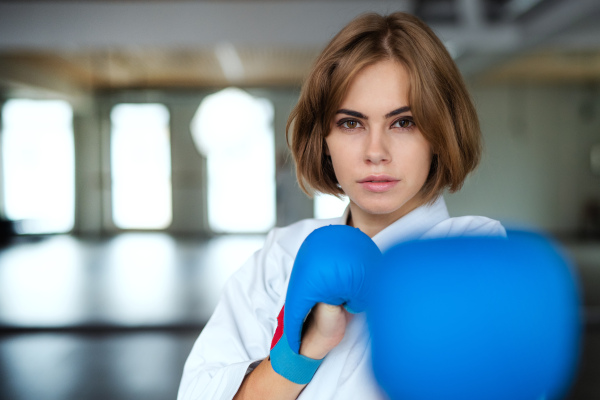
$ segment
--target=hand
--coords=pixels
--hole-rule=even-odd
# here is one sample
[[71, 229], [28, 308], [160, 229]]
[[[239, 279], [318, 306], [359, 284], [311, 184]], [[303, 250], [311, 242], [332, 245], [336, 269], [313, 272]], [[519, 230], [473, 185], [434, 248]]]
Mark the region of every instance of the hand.
[[297, 353], [300, 347], [302, 327], [305, 319], [312, 308], [319, 302], [334, 305], [343, 305], [350, 312], [360, 312], [365, 311], [371, 288], [371, 276], [381, 261], [381, 253], [373, 241], [358, 229], [344, 225], [331, 225], [314, 230], [305, 240], [296, 257], [287, 291], [284, 319], [284, 330], [292, 350]]
[[358, 229], [343, 225], [331, 225], [314, 230], [304, 241], [297, 254], [288, 286], [284, 314], [283, 334], [271, 352], [273, 369], [282, 376], [296, 383], [303, 384], [308, 383], [320, 364], [320, 359], [343, 338], [347, 317], [338, 309], [319, 306], [316, 310], [315, 326], [309, 330], [307, 338], [310, 342], [309, 347], [305, 348], [310, 354], [321, 357], [317, 359], [302, 357], [300, 350], [302, 327], [309, 312], [318, 303], [324, 303], [334, 306], [343, 306], [351, 312], [365, 311], [371, 288], [371, 276], [381, 260], [381, 253], [373, 241]]
[[322, 303], [318, 303], [312, 310], [304, 325], [304, 331], [300, 348], [300, 354], [315, 359], [322, 359], [335, 347], [340, 343], [344, 336], [347, 325], [353, 316], [346, 311], [344, 307]]

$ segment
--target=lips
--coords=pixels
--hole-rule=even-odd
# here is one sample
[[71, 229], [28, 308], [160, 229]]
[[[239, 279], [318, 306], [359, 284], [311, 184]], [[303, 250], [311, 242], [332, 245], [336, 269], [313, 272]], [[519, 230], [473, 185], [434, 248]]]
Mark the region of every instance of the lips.
[[399, 181], [399, 180], [390, 176], [384, 175], [372, 175], [358, 181], [359, 184], [365, 189], [369, 191], [378, 193], [385, 192], [393, 188]]

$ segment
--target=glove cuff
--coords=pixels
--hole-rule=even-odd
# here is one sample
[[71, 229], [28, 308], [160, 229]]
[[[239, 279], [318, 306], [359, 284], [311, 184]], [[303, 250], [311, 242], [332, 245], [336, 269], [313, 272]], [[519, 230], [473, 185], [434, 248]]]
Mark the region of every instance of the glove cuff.
[[321, 364], [323, 359], [318, 360], [307, 357], [294, 352], [290, 347], [285, 332], [270, 353], [272, 367], [278, 374], [291, 381], [298, 384], [308, 384]]
[[361, 310], [356, 310], [349, 307], [347, 303], [344, 303], [343, 306], [345, 309], [347, 311], [352, 314], [357, 314], [363, 311]]

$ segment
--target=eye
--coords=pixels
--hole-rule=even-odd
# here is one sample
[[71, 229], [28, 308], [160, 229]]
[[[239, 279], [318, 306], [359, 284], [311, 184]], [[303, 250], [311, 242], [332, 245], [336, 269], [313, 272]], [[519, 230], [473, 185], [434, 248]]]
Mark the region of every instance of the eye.
[[407, 129], [412, 127], [415, 125], [413, 119], [412, 121], [412, 118], [403, 117], [405, 118], [401, 118], [394, 122], [393, 127], [396, 126], [403, 129]]
[[337, 125], [342, 128], [351, 130], [354, 129], [358, 128], [362, 125], [356, 120], [347, 119], [345, 120], [339, 121]]

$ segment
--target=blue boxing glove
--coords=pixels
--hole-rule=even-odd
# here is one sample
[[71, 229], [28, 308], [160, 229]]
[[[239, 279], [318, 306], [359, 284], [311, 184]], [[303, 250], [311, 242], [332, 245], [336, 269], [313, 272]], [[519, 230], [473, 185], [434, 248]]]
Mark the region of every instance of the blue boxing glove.
[[466, 237], [418, 241], [397, 245], [386, 252], [374, 279], [377, 290], [373, 293], [367, 314], [371, 338], [373, 370], [377, 380], [391, 400], [507, 400], [554, 400], [562, 397], [571, 383], [578, 358], [581, 333], [580, 300], [577, 282], [568, 263], [552, 243], [538, 234], [522, 232], [509, 232], [508, 238]]
[[333, 305], [344, 305], [348, 311], [355, 313], [365, 311], [371, 287], [370, 278], [381, 259], [381, 251], [369, 237], [358, 229], [344, 225], [329, 225], [315, 230], [305, 239], [297, 254], [288, 286], [285, 305], [283, 335], [271, 351], [271, 363], [274, 370], [287, 379], [298, 384], [305, 384], [309, 382], [322, 361], [309, 358], [299, 354], [303, 322], [310, 311], [318, 302]]

